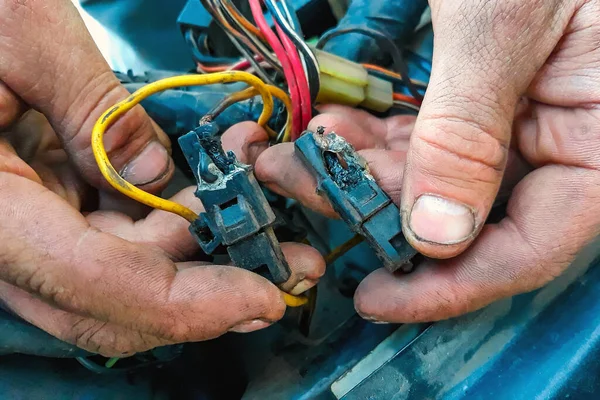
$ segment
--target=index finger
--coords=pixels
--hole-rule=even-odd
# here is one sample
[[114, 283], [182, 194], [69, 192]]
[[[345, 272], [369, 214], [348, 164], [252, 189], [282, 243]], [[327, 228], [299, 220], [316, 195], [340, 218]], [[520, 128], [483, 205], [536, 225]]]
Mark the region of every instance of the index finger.
[[42, 298], [46, 301], [67, 311], [120, 325], [129, 329], [178, 342], [202, 340], [215, 337], [238, 325], [258, 320], [272, 323], [281, 317], [285, 309], [281, 293], [276, 287], [257, 275], [237, 268], [212, 266], [199, 268], [188, 268], [178, 272], [176, 265], [161, 251], [149, 246], [141, 246], [91, 228], [85, 219], [55, 194], [35, 183], [12, 174], [0, 173], [0, 261], [0, 278]]

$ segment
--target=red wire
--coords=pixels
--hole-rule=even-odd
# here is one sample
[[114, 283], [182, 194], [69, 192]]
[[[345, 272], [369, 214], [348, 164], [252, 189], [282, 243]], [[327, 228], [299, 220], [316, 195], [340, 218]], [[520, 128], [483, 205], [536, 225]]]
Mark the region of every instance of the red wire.
[[406, 102], [414, 105], [420, 107], [422, 103], [418, 100], [412, 97], [402, 94], [398, 93], [394, 93], [393, 95], [393, 99], [396, 100]]
[[270, 28], [264, 16], [260, 0], [249, 0], [250, 5], [255, 22], [281, 63], [284, 74], [287, 81], [291, 99], [293, 112], [292, 137], [297, 139], [302, 131], [302, 114], [300, 106], [300, 94], [297, 81], [293, 71], [291, 63], [285, 50], [276, 34]]
[[[279, 36], [292, 65], [292, 69], [297, 82], [300, 99], [300, 104], [302, 115], [301, 131], [303, 131], [307, 128], [312, 116], [312, 109], [310, 92], [303, 65], [297, 50], [290, 38], [284, 33], [278, 24], [275, 24], [276, 29]], [[298, 137], [293, 137], [294, 141]]]
[[247, 69], [250, 68], [251, 64], [247, 59], [244, 59], [228, 68], [230, 69], [228, 70], [237, 71], [242, 71]]

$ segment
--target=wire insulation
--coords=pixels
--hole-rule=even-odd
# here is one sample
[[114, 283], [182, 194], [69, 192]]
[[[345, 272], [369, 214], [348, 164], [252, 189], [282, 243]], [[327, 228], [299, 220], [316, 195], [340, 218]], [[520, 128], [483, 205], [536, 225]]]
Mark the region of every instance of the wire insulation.
[[362, 243], [364, 239], [361, 235], [356, 235], [349, 240], [338, 247], [332, 250], [325, 258], [326, 265], [330, 265], [346, 254], [355, 247]]
[[284, 292], [282, 292], [284, 301], [287, 307], [294, 308], [301, 307], [307, 304], [309, 299], [303, 296], [294, 296]]
[[[290, 23], [285, 16], [286, 12], [280, 9], [275, 0], [264, 0], [264, 1], [272, 16], [284, 33], [279, 36], [286, 35], [290, 39], [297, 49], [302, 55], [306, 69], [305, 77], [308, 81], [310, 89], [311, 102], [314, 104], [320, 90], [320, 70], [317, 58], [303, 38], [298, 33]], [[284, 3], [284, 9], [286, 6]]]
[[392, 58], [395, 67], [398, 71], [404, 83], [410, 92], [412, 96], [421, 101], [423, 100], [423, 97], [416, 86], [411, 82], [409, 75], [408, 68], [404, 60], [402, 53], [391, 38], [384, 34], [376, 30], [366, 27], [350, 27], [339, 29], [333, 29], [323, 35], [319, 40], [317, 44], [317, 49], [321, 49], [332, 39], [347, 34], [354, 33], [358, 33], [375, 39], [380, 47], [389, 53]]
[[300, 106], [300, 95], [297, 82], [291, 66], [291, 63], [285, 50], [279, 39], [269, 26], [264, 16], [260, 0], [249, 0], [252, 13], [256, 23], [275, 53], [281, 64], [288, 86], [293, 108], [293, 122], [292, 135], [293, 139], [299, 136], [302, 130], [301, 126], [302, 122], [302, 116]]
[[[210, 111], [206, 115], [203, 119], [206, 119], [211, 121], [215, 119], [226, 109], [236, 103], [247, 100], [260, 94], [258, 92], [253, 86], [242, 91], [234, 93], [221, 101]], [[277, 87], [269, 85], [267, 87], [272, 96], [280, 100], [286, 108], [287, 118], [282, 142], [289, 142], [291, 139], [292, 111], [292, 107], [290, 98], [284, 91]], [[277, 135], [270, 135], [271, 139], [275, 139]]]
[[[393, 71], [389, 70], [377, 65], [369, 64], [362, 64], [367, 70], [371, 71], [375, 71], [401, 82], [404, 86], [404, 81], [402, 80], [402, 76]], [[419, 80], [411, 79], [412, 83], [417, 87], [423, 90], [427, 90], [428, 84]]]
[[96, 161], [103, 176], [114, 188], [123, 194], [141, 203], [151, 207], [179, 215], [191, 222], [197, 219], [198, 215], [190, 209], [179, 204], [148, 193], [131, 184], [123, 178], [119, 174], [111, 164], [103, 142], [104, 133], [119, 119], [127, 112], [137, 105], [143, 100], [152, 95], [165, 90], [188, 86], [195, 86], [222, 83], [244, 82], [254, 87], [263, 98], [264, 107], [258, 122], [261, 126], [265, 127], [273, 112], [273, 99], [266, 85], [259, 79], [253, 75], [239, 71], [231, 71], [205, 75], [191, 75], [172, 77], [160, 80], [147, 85], [137, 91], [105, 112], [97, 121], [92, 132], [92, 148]]
[[295, 76], [298, 87], [302, 120], [300, 125], [303, 132], [306, 129], [312, 118], [312, 105], [308, 82], [305, 76], [303, 65], [295, 46], [282, 30], [279, 24], [275, 24], [282, 43], [291, 63], [292, 71]]

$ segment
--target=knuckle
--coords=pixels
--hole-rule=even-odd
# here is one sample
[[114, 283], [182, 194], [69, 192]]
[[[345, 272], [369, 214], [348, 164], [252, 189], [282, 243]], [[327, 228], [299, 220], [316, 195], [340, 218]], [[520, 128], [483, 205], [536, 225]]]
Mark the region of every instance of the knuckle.
[[109, 71], [105, 71], [92, 76], [81, 89], [79, 94], [72, 103], [63, 110], [55, 110], [57, 124], [56, 131], [65, 132], [63, 139], [66, 146], [72, 144], [80, 149], [85, 149], [90, 147], [90, 143], [82, 129], [85, 124], [89, 122], [90, 117], [98, 116], [108, 107], [117, 99], [121, 100], [126, 97], [126, 94], [115, 76]]
[[415, 162], [429, 174], [441, 180], [460, 185], [465, 182], [497, 185], [502, 177], [507, 158], [510, 139], [510, 124], [498, 114], [497, 105], [491, 98], [483, 102], [473, 98], [452, 96], [452, 100], [439, 97], [433, 100], [429, 113], [423, 116], [419, 123], [418, 134], [414, 136], [411, 145]]
[[418, 142], [413, 144], [417, 154], [415, 161], [424, 175], [443, 184], [469, 189], [474, 185], [497, 187], [501, 181], [503, 173], [504, 161], [500, 162], [501, 156], [497, 156], [496, 160], [486, 159], [480, 150], [469, 153], [459, 147], [460, 140], [455, 140], [451, 143], [437, 139], [431, 140], [420, 138]]
[[78, 318], [58, 335], [61, 339], [85, 350], [108, 357], [125, 357], [133, 355], [140, 352], [150, 350], [160, 345], [159, 341], [148, 336], [132, 331], [126, 331], [119, 327], [113, 326], [107, 323], [90, 319], [82, 318]]
[[163, 322], [157, 324], [149, 333], [171, 343], [177, 343], [186, 342], [195, 339], [194, 335], [198, 335], [198, 332], [195, 332], [191, 324], [176, 317], [166, 317]]

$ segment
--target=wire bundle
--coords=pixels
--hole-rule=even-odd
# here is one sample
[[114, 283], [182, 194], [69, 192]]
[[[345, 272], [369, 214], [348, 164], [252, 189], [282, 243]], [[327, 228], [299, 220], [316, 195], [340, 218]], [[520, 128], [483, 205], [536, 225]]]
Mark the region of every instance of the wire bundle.
[[[131, 184], [121, 177], [111, 164], [103, 143], [104, 133], [123, 115], [148, 97], [161, 91], [188, 86], [243, 82], [249, 85], [247, 89], [234, 93], [221, 101], [202, 120], [212, 120], [233, 104], [260, 95], [263, 101], [263, 109], [258, 122], [267, 132], [274, 143], [288, 142], [297, 139], [309, 124], [318, 94], [321, 88], [319, 64], [314, 54], [303, 38], [299, 22], [285, 0], [248, 0], [256, 26], [244, 17], [231, 0], [199, 0], [225, 31], [232, 42], [246, 58], [238, 61], [210, 58], [211, 63], [221, 63], [212, 66], [200, 50], [197, 42], [208, 38], [198, 36], [193, 29], [185, 33], [185, 39], [191, 46], [201, 74], [172, 77], [149, 84], [106, 111], [95, 124], [92, 134], [92, 147], [99, 169], [105, 178], [116, 190], [145, 205], [179, 215], [192, 223], [199, 216], [183, 205], [152, 195]], [[348, 28], [329, 32], [322, 37], [317, 47], [321, 48], [326, 42], [334, 37], [348, 33], [361, 33], [375, 38], [383, 49], [389, 51], [398, 73], [373, 65], [363, 64], [368, 71], [407, 88], [412, 96], [394, 93], [394, 106], [418, 112], [426, 84], [409, 79], [407, 67], [397, 46], [383, 34], [366, 28]], [[286, 124], [279, 134], [267, 126], [274, 110], [274, 98], [279, 99], [285, 106], [287, 113]], [[360, 238], [354, 238], [347, 243], [332, 252], [328, 258], [330, 264], [360, 242]], [[284, 300], [291, 308], [306, 304], [307, 299], [284, 294]], [[274, 20], [274, 31], [269, 24], [263, 11], [264, 4]]]
[[[229, 70], [247, 70], [251, 68], [264, 81], [274, 84], [277, 80], [277, 75], [272, 75], [269, 70], [273, 71], [281, 77], [287, 85], [287, 91], [291, 99], [292, 118], [291, 139], [296, 139], [308, 125], [312, 116], [312, 110], [320, 89], [320, 77], [317, 59], [303, 38], [298, 20], [286, 0], [248, 0], [256, 26], [244, 17], [231, 0], [200, 0], [205, 7], [228, 35], [232, 42], [246, 58], [236, 64], [211, 66], [198, 63], [199, 71], [208, 73]], [[263, 11], [263, 3], [267, 8], [273, 17], [275, 30], [268, 24]]]

